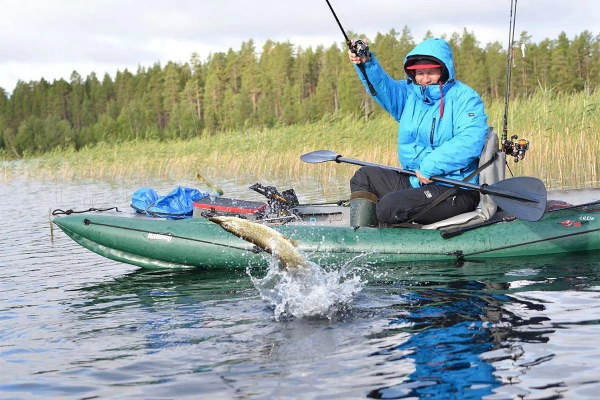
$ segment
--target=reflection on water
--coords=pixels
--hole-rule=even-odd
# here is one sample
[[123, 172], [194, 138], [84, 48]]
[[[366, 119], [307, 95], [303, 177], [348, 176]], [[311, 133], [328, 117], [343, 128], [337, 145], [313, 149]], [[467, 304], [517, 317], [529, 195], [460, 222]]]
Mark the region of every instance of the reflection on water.
[[[105, 259], [78, 246], [58, 230], [51, 241], [48, 209], [118, 206], [125, 210], [135, 187], [84, 184], [59, 185], [31, 183], [0, 187], [5, 225], [0, 250], [0, 398], [309, 398], [561, 398], [594, 398], [600, 386], [600, 351], [596, 341], [600, 334], [600, 254], [507, 261], [467, 262], [461, 268], [449, 263], [414, 263], [382, 267], [364, 266], [358, 271], [362, 286], [346, 307], [328, 318], [289, 318], [275, 321], [271, 304], [263, 300], [245, 269], [149, 272]], [[228, 193], [248, 193], [245, 187], [225, 182], [217, 182]], [[296, 189], [304, 202], [317, 197], [316, 192]], [[176, 185], [161, 182], [149, 186], [166, 193]], [[262, 278], [268, 271], [250, 269], [253, 277]]]

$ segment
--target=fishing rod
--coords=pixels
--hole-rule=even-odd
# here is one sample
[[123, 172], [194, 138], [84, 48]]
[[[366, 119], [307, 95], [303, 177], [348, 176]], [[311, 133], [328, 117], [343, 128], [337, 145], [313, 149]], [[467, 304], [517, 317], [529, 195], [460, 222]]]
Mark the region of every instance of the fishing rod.
[[[327, 4], [329, 7], [338, 25], [344, 36], [347, 45], [350, 51], [360, 57], [361, 59], [365, 57], [370, 57], [370, 53], [369, 49], [368, 44], [358, 38], [354, 43], [349, 39], [338, 18], [329, 1], [330, 0], [326, 0]], [[368, 86], [371, 95], [374, 96], [377, 94], [366, 73], [366, 68], [362, 62], [357, 65], [363, 76]]]
[[503, 132], [501, 138], [502, 151], [509, 156], [513, 156], [515, 162], [524, 159], [526, 152], [529, 148], [529, 141], [523, 138], [519, 139], [518, 135], [512, 135], [510, 140], [508, 140], [508, 113], [510, 94], [510, 88], [512, 67], [513, 61], [514, 37], [516, 20], [517, 2], [519, 0], [511, 0], [511, 5], [509, 27], [508, 54], [507, 59], [507, 75], [506, 82], [505, 105], [503, 124]]

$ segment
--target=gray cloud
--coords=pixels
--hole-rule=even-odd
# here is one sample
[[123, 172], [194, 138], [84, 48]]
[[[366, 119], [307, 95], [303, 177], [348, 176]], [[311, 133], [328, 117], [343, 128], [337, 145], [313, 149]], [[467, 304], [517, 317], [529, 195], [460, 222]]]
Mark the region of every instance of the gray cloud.
[[[342, 36], [324, 0], [289, 1], [281, 0], [257, 0], [253, 2], [238, 0], [180, 0], [176, 1], [150, 0], [143, 1], [123, 0], [68, 1], [64, 0], [4, 0], [0, 17], [0, 86], [11, 90], [16, 83], [15, 76], [25, 80], [39, 80], [47, 70], [56, 72], [65, 66], [98, 65], [98, 74], [102, 74], [101, 68], [130, 68], [138, 64], [150, 64], [157, 61], [187, 61], [194, 50], [205, 58], [209, 52], [226, 51], [230, 47], [238, 48], [242, 41], [254, 39], [259, 46], [267, 39], [282, 41], [289, 39], [294, 44], [304, 46], [342, 42]], [[504, 43], [508, 35], [509, 1], [443, 0], [430, 0], [425, 3], [395, 0], [330, 0], [346, 29], [371, 36], [378, 32], [387, 32], [393, 28], [400, 31], [406, 24], [418, 41], [429, 28], [436, 36], [461, 32], [464, 27], [474, 32], [482, 44], [497, 40]], [[564, 30], [571, 38], [586, 29], [597, 35], [600, 31], [600, 11], [587, 0], [531, 0], [519, 2], [516, 31], [528, 31], [536, 42], [546, 37], [555, 38]], [[73, 68], [63, 74], [67, 79]]]

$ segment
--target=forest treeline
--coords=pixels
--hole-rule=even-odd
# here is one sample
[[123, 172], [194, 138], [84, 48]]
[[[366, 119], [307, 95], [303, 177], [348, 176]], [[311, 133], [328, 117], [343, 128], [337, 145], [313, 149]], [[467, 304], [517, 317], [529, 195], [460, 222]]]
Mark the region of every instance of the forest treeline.
[[[0, 155], [19, 157], [47, 152], [57, 147], [78, 149], [98, 143], [150, 139], [185, 139], [196, 136], [260, 126], [272, 127], [278, 124], [304, 123], [321, 119], [324, 115], [334, 113], [370, 115], [379, 112], [359, 81], [342, 44], [304, 48], [285, 42], [267, 41], [258, 53], [253, 40], [241, 44], [240, 50], [215, 53], [203, 61], [194, 53], [188, 63], [167, 62], [163, 67], [158, 63], [148, 67], [139, 66], [135, 74], [127, 70], [117, 72], [114, 79], [107, 73], [100, 79], [94, 72], [84, 78], [74, 70], [69, 80], [19, 82], [10, 95], [0, 87]], [[538, 90], [553, 90], [561, 92], [595, 91], [600, 87], [600, 36], [585, 31], [571, 39], [563, 32], [556, 39], [546, 39], [534, 44], [526, 31], [521, 34], [515, 45], [511, 89], [511, 96], [527, 96]], [[466, 30], [446, 38], [453, 49], [457, 78], [473, 87], [488, 101], [504, 98], [507, 61], [507, 50], [498, 42], [489, 43], [482, 47], [473, 33]], [[403, 58], [416, 44], [408, 26], [400, 32], [379, 33], [368, 43], [390, 75], [397, 79], [404, 78]]]

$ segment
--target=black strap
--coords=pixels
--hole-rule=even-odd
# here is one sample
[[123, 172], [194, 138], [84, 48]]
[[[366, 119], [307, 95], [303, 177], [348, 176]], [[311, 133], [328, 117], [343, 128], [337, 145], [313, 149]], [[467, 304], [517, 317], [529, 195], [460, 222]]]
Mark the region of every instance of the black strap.
[[[414, 216], [407, 221], [407, 223], [411, 223], [418, 218], [433, 208], [445, 199], [455, 193], [456, 193], [459, 188], [458, 186], [455, 186], [449, 190], [445, 192], [434, 201]], [[490, 158], [487, 162], [480, 166], [465, 178], [464, 177], [463, 182], [467, 182], [477, 175], [483, 170], [491, 165], [497, 158], [498, 154], [494, 153], [493, 157]]]

